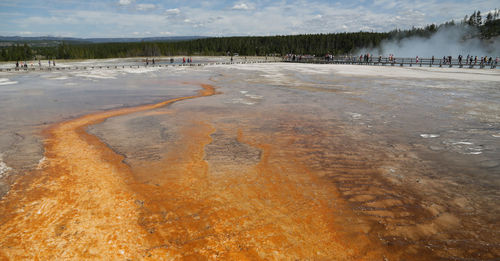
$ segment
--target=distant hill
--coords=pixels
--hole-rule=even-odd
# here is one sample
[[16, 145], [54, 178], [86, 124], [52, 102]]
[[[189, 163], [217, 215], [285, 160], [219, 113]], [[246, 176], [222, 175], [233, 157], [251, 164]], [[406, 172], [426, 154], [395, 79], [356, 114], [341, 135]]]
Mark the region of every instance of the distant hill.
[[203, 36], [180, 36], [158, 37], [134, 38], [83, 38], [63, 37], [43, 36], [33, 37], [11, 36], [0, 36], [0, 42], [6, 42], [15, 43], [20, 42], [24, 43], [26, 42], [34, 44], [38, 43], [42, 45], [47, 45], [47, 43], [55, 43], [57, 44], [63, 42], [90, 43], [112, 43], [135, 42], [166, 42], [185, 41], [206, 38], [208, 38]]

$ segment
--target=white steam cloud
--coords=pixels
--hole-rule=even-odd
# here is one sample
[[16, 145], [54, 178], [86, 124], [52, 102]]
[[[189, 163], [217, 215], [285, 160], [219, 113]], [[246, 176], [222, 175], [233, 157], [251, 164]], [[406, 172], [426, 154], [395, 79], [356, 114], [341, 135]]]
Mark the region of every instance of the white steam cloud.
[[452, 26], [448, 27], [442, 27], [429, 38], [423, 37], [410, 37], [399, 40], [383, 40], [378, 48], [365, 48], [358, 51], [358, 55], [368, 53], [376, 56], [380, 55], [385, 56], [392, 54], [396, 57], [437, 57], [449, 56], [456, 57], [459, 55], [466, 57], [467, 55], [478, 56], [491, 56], [495, 57], [500, 56], [500, 37], [496, 37], [491, 39], [479, 39], [477, 29], [466, 26]]

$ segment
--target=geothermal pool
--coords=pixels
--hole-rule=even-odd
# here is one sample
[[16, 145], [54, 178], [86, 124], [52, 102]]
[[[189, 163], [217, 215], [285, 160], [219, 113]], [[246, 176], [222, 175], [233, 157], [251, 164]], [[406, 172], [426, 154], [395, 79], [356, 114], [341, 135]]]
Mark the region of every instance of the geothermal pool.
[[[369, 260], [492, 260], [500, 258], [500, 102], [500, 71], [440, 68], [415, 68], [271, 63], [222, 65], [195, 67], [162, 67], [36, 72], [1, 72], [0, 80], [0, 258], [4, 259], [185, 259]], [[121, 64], [122, 60], [108, 60], [105, 64]]]

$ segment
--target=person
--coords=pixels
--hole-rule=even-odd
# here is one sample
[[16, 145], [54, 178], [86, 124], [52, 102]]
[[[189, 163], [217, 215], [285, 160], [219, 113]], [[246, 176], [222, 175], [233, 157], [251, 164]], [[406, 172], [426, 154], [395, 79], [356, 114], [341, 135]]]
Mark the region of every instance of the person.
[[183, 59], [183, 63], [186, 63], [186, 60], [184, 56]]
[[233, 61], [233, 57], [231, 55], [231, 59], [230, 60], [232, 64]]
[[16, 68], [19, 68], [19, 61], [16, 61]]
[[39, 67], [41, 67], [41, 60], [39, 60], [38, 63]]
[[419, 58], [420, 57], [416, 56], [416, 63], [419, 63]]
[[53, 65], [55, 68], [56, 65], [55, 60], [53, 60]]
[[434, 61], [435, 59], [433, 55], [431, 59], [431, 64], [434, 64]]
[[155, 65], [155, 59], [153, 58], [152, 60], [152, 64]]
[[50, 58], [48, 61], [48, 65], [50, 68], [51, 63]]
[[149, 59], [147, 57], [145, 62], [147, 67], [148, 64], [149, 66]]

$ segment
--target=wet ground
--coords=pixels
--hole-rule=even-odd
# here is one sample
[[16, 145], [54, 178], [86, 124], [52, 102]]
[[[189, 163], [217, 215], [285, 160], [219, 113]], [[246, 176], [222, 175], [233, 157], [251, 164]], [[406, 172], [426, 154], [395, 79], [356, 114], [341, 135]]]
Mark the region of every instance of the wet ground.
[[[340, 65], [268, 64], [239, 64], [193, 68], [160, 68], [144, 70], [97, 70], [90, 72], [2, 73], [0, 109], [0, 145], [3, 192], [14, 182], [14, 186], [1, 202], [0, 258], [100, 258], [107, 257], [141, 259], [175, 258], [220, 259], [424, 260], [494, 260], [500, 257], [499, 217], [500, 159], [500, 73], [496, 70], [466, 70], [442, 68], [399, 68]], [[145, 106], [178, 97], [189, 97], [174, 103]]]

